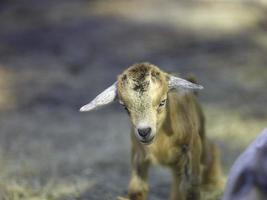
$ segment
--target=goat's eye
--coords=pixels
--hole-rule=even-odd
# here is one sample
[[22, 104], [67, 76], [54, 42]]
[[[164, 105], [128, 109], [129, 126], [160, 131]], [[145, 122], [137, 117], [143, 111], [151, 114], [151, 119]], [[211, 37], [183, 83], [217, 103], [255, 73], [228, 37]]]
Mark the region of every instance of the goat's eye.
[[124, 108], [127, 112], [129, 115], [130, 113], [130, 111], [129, 110], [125, 105]]
[[126, 111], [130, 111], [128, 109], [124, 104], [123, 106]]
[[130, 113], [128, 108], [127, 107], [124, 103], [120, 102], [120, 103], [127, 112], [129, 114]]
[[161, 107], [165, 105], [166, 103], [166, 99], [165, 99], [161, 101], [159, 105], [159, 107]]

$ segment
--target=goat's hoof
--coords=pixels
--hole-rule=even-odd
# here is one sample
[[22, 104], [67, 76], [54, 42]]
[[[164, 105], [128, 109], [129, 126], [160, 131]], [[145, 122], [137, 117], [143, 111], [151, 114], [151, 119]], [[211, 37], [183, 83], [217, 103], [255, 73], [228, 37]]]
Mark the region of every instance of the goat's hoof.
[[145, 200], [145, 194], [142, 192], [137, 192], [133, 193], [130, 193], [129, 195], [129, 199], [132, 200]]
[[186, 199], [191, 200], [200, 200], [201, 199], [200, 194], [201, 193], [197, 191], [193, 191], [195, 192], [191, 192], [189, 195], [188, 194]]
[[130, 200], [128, 198], [120, 197], [121, 196], [117, 197], [117, 200]]

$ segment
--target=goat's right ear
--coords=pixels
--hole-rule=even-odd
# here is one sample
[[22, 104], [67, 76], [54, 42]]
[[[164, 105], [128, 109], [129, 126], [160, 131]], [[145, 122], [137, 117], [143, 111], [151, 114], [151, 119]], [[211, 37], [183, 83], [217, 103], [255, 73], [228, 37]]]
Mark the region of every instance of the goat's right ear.
[[81, 107], [80, 110], [81, 112], [85, 112], [89, 111], [94, 110], [101, 107], [109, 104], [115, 101], [115, 100], [117, 96], [117, 82], [116, 82], [110, 86], [106, 89], [96, 97], [89, 103]]
[[198, 84], [193, 83], [184, 79], [171, 75], [169, 75], [168, 79], [168, 83], [169, 89], [173, 89], [173, 88], [177, 89], [181, 88], [182, 89], [189, 89], [194, 90], [199, 89], [197, 90], [202, 89], [203, 89], [203, 86]]

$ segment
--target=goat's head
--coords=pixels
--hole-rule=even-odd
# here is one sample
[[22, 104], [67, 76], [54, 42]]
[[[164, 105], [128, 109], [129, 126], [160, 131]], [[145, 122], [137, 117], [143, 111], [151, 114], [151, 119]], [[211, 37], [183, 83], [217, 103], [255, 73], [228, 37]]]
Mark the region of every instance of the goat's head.
[[116, 100], [118, 100], [124, 107], [127, 111], [129, 115], [134, 128], [136, 137], [141, 143], [146, 144], [151, 143], [157, 131], [161, 126], [166, 114], [167, 93], [172, 89], [202, 89], [203, 87], [180, 78], [168, 74], [162, 71], [157, 67], [148, 63], [139, 63], [141, 64], [136, 64], [130, 67], [117, 77], [119, 78], [115, 83], [100, 94], [91, 102], [80, 109], [82, 111], [89, 111], [108, 104]]

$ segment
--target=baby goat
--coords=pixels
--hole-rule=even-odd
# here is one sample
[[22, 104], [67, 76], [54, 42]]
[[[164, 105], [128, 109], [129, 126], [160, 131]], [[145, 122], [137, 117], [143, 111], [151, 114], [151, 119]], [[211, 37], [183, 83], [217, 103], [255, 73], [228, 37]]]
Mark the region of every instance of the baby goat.
[[130, 200], [145, 200], [148, 189], [147, 178], [149, 165], [157, 163], [169, 167], [173, 176], [173, 181], [171, 197], [172, 200], [196, 200], [200, 199], [200, 186], [210, 184], [217, 185], [219, 182], [219, 175], [220, 171], [215, 146], [211, 144], [206, 140], [204, 126], [204, 119], [202, 111], [196, 99], [195, 94], [189, 90], [202, 89], [203, 87], [199, 85], [163, 72], [157, 67], [148, 63], [135, 64], [123, 72], [115, 83], [100, 94], [93, 101], [79, 109], [82, 111], [89, 111], [108, 104], [116, 100], [120, 102], [128, 112], [132, 125], [131, 131], [132, 151], [131, 161], [132, 163], [132, 170], [131, 177], [128, 189], [128, 195]]

